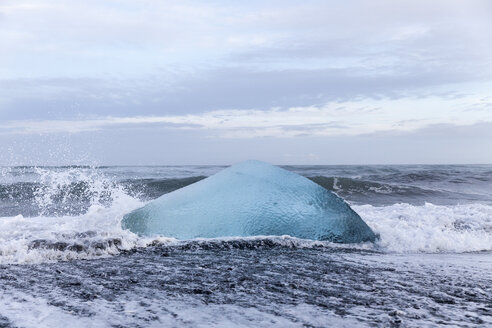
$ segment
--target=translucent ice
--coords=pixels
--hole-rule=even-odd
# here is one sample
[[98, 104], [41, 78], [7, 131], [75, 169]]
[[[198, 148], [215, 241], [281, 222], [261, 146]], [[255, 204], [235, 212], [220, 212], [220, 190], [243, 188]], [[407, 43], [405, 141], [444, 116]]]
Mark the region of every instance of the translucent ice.
[[375, 234], [351, 207], [336, 195], [308, 179], [297, 174], [266, 163], [255, 161], [246, 161], [230, 167], [210, 177], [170, 193], [164, 195], [143, 207], [124, 216], [122, 223], [122, 227], [141, 235], [159, 235], [181, 239], [189, 239], [199, 237], [209, 238], [231, 236], [280, 235], [288, 235], [305, 239], [326, 240], [343, 243], [353, 243], [375, 240]]

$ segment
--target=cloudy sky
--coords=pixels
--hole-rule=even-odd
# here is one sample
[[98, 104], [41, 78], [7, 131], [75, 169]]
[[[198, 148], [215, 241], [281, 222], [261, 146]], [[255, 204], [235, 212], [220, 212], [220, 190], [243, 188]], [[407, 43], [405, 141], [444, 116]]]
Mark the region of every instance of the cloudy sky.
[[226, 164], [252, 158], [283, 164], [492, 163], [492, 0], [384, 1], [272, 1], [48, 0], [0, 0], [0, 165], [29, 164]]

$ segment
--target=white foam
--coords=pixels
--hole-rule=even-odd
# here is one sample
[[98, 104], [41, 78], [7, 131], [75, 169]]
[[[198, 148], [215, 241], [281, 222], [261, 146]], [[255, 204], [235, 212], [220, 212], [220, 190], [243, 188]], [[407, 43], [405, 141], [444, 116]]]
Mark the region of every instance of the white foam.
[[377, 207], [369, 205], [353, 206], [354, 210], [358, 212], [367, 224], [376, 232], [380, 234], [380, 239], [377, 244], [385, 251], [406, 253], [411, 252], [427, 252], [431, 253], [442, 252], [459, 252], [492, 251], [492, 206], [480, 204], [472, 204], [448, 206], [441, 206], [428, 203], [422, 206], [418, 206], [406, 204], [397, 204], [389, 206]]
[[[141, 201], [127, 195], [122, 191], [113, 190], [111, 206], [107, 207], [100, 205], [92, 205], [85, 214], [77, 216], [68, 216], [52, 217], [42, 216], [26, 218], [21, 215], [10, 217], [0, 217], [0, 264], [11, 263], [36, 263], [50, 261], [77, 259], [84, 259], [117, 254], [122, 250], [145, 246], [156, 239], [141, 238], [127, 230], [123, 230], [120, 223], [124, 214], [144, 205]], [[52, 245], [58, 242], [70, 245], [80, 245], [84, 247], [83, 251], [60, 250], [55, 247], [32, 247], [33, 242], [42, 240]], [[99, 242], [111, 241], [117, 239], [119, 244], [106, 247], [90, 247]], [[169, 239], [161, 238], [162, 243]]]
[[[39, 181], [42, 187], [35, 192], [35, 200], [41, 211], [40, 216], [26, 218], [21, 215], [10, 217], [0, 217], [0, 264], [11, 263], [38, 263], [43, 262], [76, 259], [86, 259], [117, 254], [122, 250], [126, 250], [147, 245], [156, 239], [140, 238], [136, 235], [121, 228], [121, 218], [127, 213], [146, 204], [136, 198], [129, 195], [122, 187], [103, 175], [96, 168], [65, 168], [61, 170], [42, 168], [35, 168], [36, 181]], [[84, 214], [75, 216], [47, 216], [48, 210], [55, 201], [68, 208], [73, 204], [66, 191], [74, 183], [83, 183], [88, 189], [84, 191], [84, 196], [91, 205]], [[78, 249], [69, 247], [57, 247], [56, 243], [61, 243], [68, 246], [78, 246]], [[32, 247], [37, 241], [41, 243], [40, 247]], [[162, 243], [170, 239], [159, 238]]]
[[[59, 327], [61, 322], [72, 327], [102, 327], [129, 326], [164, 327], [246, 327], [254, 326], [259, 327], [303, 327], [307, 325], [322, 326], [329, 322], [334, 326], [341, 327], [366, 326], [354, 318], [350, 317], [341, 318], [330, 311], [320, 309], [313, 305], [304, 303], [296, 305], [282, 305], [279, 311], [272, 311], [268, 309], [248, 307], [232, 304], [204, 304], [202, 301], [190, 298], [186, 299], [152, 298], [144, 302], [131, 295], [122, 295], [123, 302], [111, 302], [101, 299], [77, 304], [93, 315], [85, 316], [50, 305], [43, 297], [35, 297], [16, 290], [15, 293], [0, 293], [0, 313], [16, 326], [29, 327]], [[282, 313], [288, 314], [282, 317]]]
[[94, 319], [73, 314], [50, 305], [43, 299], [33, 297], [27, 294], [15, 290], [15, 295], [4, 293], [0, 293], [0, 313], [7, 318], [17, 326], [24, 327], [58, 327], [62, 322], [69, 325], [74, 328], [81, 327], [104, 327], [108, 326], [95, 321]]
[[119, 197], [125, 194], [121, 187], [102, 175], [97, 169], [93, 168], [81, 169], [83, 168], [70, 168], [59, 171], [51, 169], [41, 168], [36, 167], [34, 170], [38, 177], [40, 183], [42, 187], [35, 191], [35, 200], [37, 204], [42, 211], [41, 214], [45, 214], [45, 212], [55, 200], [61, 198], [61, 202], [67, 207], [71, 207], [71, 200], [66, 190], [70, 188], [72, 183], [82, 183], [86, 185], [88, 189], [84, 191], [84, 195], [91, 204], [102, 204], [108, 197], [112, 199], [115, 197]]
[[[327, 242], [305, 240], [284, 236], [231, 237], [211, 239], [194, 239], [194, 243], [229, 242], [236, 240], [252, 241], [266, 239], [280, 246], [297, 248], [332, 247], [346, 247], [362, 249], [376, 249], [382, 251], [401, 253], [423, 253], [492, 251], [492, 206], [477, 204], [446, 206], [427, 204], [420, 206], [405, 204], [397, 204], [392, 206], [379, 207], [363, 205], [353, 207], [376, 233], [380, 234], [380, 239], [374, 247], [371, 243], [352, 245], [339, 245]], [[87, 259], [114, 255], [136, 247], [144, 247], [156, 241], [171, 244], [182, 244], [188, 241], [177, 241], [171, 238], [143, 238], [121, 228], [121, 217], [144, 203], [123, 193], [115, 197], [110, 208], [95, 204], [89, 208], [88, 212], [81, 216], [41, 217], [25, 218], [20, 216], [0, 218], [0, 264], [15, 263], [33, 263], [77, 259]], [[40, 247], [36, 248], [30, 247], [35, 240], [45, 240], [51, 243], [62, 242], [70, 244], [90, 245], [82, 251], [59, 250]], [[122, 243], [104, 248], [90, 247], [92, 242], [117, 239]], [[90, 231], [93, 234], [83, 234]]]

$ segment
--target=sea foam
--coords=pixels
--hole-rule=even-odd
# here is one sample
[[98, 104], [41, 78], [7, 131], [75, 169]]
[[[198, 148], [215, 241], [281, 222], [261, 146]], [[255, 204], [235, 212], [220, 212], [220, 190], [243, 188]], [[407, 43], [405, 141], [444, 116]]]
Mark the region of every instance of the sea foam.
[[417, 206], [403, 203], [389, 206], [376, 207], [369, 205], [352, 206], [376, 233], [380, 233], [380, 240], [376, 243], [385, 251], [409, 253], [410, 252], [459, 252], [492, 251], [492, 206], [480, 204], [446, 205], [436, 205], [428, 203], [422, 206]]

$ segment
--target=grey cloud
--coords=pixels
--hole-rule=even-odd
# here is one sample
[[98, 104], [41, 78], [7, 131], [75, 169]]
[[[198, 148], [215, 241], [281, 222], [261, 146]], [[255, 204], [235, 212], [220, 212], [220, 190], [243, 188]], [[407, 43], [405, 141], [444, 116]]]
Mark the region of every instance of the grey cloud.
[[399, 98], [417, 96], [427, 96], [435, 94], [425, 90], [430, 87], [440, 86], [443, 82], [450, 83], [456, 83], [466, 81], [466, 77], [448, 72], [442, 72], [439, 76], [432, 72], [421, 72], [416, 74], [386, 75], [367, 72], [351, 69], [330, 69], [308, 70], [295, 69], [272, 71], [255, 71], [244, 69], [232, 68], [212, 71], [206, 82], [191, 81], [184, 85], [190, 96], [195, 97], [207, 108], [213, 107], [224, 108], [250, 107], [261, 108], [321, 104], [328, 101], [337, 101], [358, 100], [368, 98], [376, 99], [385, 98]]
[[[56, 43], [58, 34], [66, 42], [89, 48], [81, 52], [81, 65], [89, 67], [97, 54], [129, 56], [128, 49], [140, 49], [136, 52], [168, 55], [163, 46], [168, 38], [185, 43], [190, 34], [211, 18], [220, 18], [217, 26], [215, 20], [209, 21], [210, 27], [203, 31], [204, 36], [224, 38], [246, 31], [244, 38], [256, 35], [272, 37], [272, 42], [220, 51], [216, 61], [210, 65], [191, 63], [193, 72], [189, 74], [172, 67], [161, 70], [156, 59], [153, 73], [142, 77], [121, 78], [92, 73], [93, 78], [62, 77], [0, 80], [0, 119], [71, 118], [81, 116], [91, 117], [105, 115], [153, 115], [195, 113], [224, 108], [267, 108], [318, 105], [330, 101], [439, 96], [447, 99], [464, 96], [458, 84], [492, 80], [492, 67], [488, 55], [492, 50], [492, 45], [484, 31], [492, 29], [492, 21], [488, 18], [492, 5], [487, 1], [401, 1], [397, 7], [392, 1], [383, 0], [374, 2], [354, 1], [339, 3], [318, 1], [292, 2], [255, 3], [251, 6], [222, 6], [216, 3], [195, 8], [192, 1], [181, 9], [173, 7], [169, 13], [163, 11], [170, 3], [146, 2], [139, 15], [112, 5], [101, 5], [108, 18], [97, 11], [99, 5], [76, 5], [91, 10], [79, 13], [62, 0], [59, 6], [40, 8], [40, 21], [28, 22], [35, 27], [55, 13], [60, 14], [59, 20], [43, 25], [36, 42]], [[64, 51], [62, 46], [51, 51], [64, 54], [69, 63], [74, 53]], [[179, 18], [188, 23], [199, 17], [198, 26], [178, 24]], [[58, 25], [75, 15], [66, 29], [60, 29]], [[447, 91], [436, 91], [439, 86], [456, 84]], [[173, 21], [162, 24], [162, 19], [173, 15]], [[183, 26], [181, 33], [172, 33], [177, 26]], [[154, 47], [141, 47], [139, 40]], [[86, 19], [91, 26], [79, 24]], [[222, 25], [232, 28], [227, 32]], [[36, 16], [34, 9], [30, 14]]]
[[252, 158], [268, 161], [277, 164], [409, 164], [464, 163], [469, 164], [492, 163], [492, 153], [487, 151], [492, 145], [492, 122], [466, 126], [448, 125], [434, 126], [407, 133], [388, 132], [363, 136], [274, 138], [266, 137], [258, 139], [232, 139], [210, 138], [205, 131], [188, 131], [153, 128], [131, 129], [133, 130], [117, 129], [82, 133], [73, 135], [7, 136], [0, 138], [0, 165], [25, 164], [105, 164], [228, 164]]
[[[450, 71], [444, 72], [416, 72], [412, 74], [387, 75], [352, 69], [333, 69], [303, 70], [299, 69], [260, 71], [232, 67], [203, 72], [201, 78], [190, 78], [170, 87], [165, 79], [139, 80], [69, 79], [51, 79], [2, 81], [0, 94], [6, 104], [0, 107], [0, 118], [6, 119], [75, 118], [82, 116], [93, 117], [108, 115], [118, 116], [133, 115], [159, 115], [196, 113], [219, 109], [268, 109], [272, 107], [285, 107], [320, 105], [330, 101], [348, 101], [352, 100], [438, 96], [432, 89], [446, 83], [458, 83], [468, 81], [467, 76]], [[457, 97], [459, 93], [441, 94], [441, 97]], [[378, 110], [374, 108], [366, 110]]]
[[[420, 138], [424, 139], [431, 138], [439, 138], [462, 139], [481, 139], [491, 147], [492, 147], [492, 122], [483, 122], [470, 125], [437, 124], [428, 126], [424, 128], [420, 129], [413, 133]], [[489, 149], [489, 147], [485, 147], [484, 150]]]
[[328, 128], [335, 129], [348, 129], [349, 127], [345, 125], [340, 122], [333, 122], [329, 123], [311, 124], [305, 124], [301, 126], [289, 126], [283, 125], [277, 126], [280, 128], [286, 130], [297, 130], [318, 129], [324, 129]]
[[360, 135], [360, 137], [367, 138], [387, 138], [400, 137], [405, 138], [410, 137], [414, 139], [424, 140], [437, 138], [443, 140], [450, 139], [448, 140], [464, 139], [481, 139], [482, 141], [488, 143], [492, 148], [492, 122], [482, 122], [468, 125], [450, 124], [432, 124], [416, 130], [410, 131], [397, 131], [391, 130], [385, 131], [381, 131]]
[[[41, 9], [28, 9], [19, 16], [6, 12], [0, 14], [1, 34], [0, 54], [8, 64], [1, 68], [5, 75], [0, 82], [0, 120], [88, 119], [109, 116], [167, 115], [197, 113], [220, 109], [262, 109], [317, 105], [339, 101], [359, 101], [362, 108], [366, 99], [387, 99], [439, 97], [449, 100], [465, 96], [464, 84], [492, 83], [491, 44], [488, 31], [492, 30], [492, 1], [435, 1], [363, 1], [249, 2], [245, 5], [219, 1], [211, 4], [191, 2], [169, 9], [170, 3], [163, 1], [148, 1], [138, 6], [130, 2], [39, 2]], [[65, 142], [75, 149], [86, 149], [95, 159], [110, 163], [164, 164], [169, 163], [225, 163], [253, 157], [279, 163], [283, 160], [297, 164], [307, 154], [317, 154], [320, 163], [362, 163], [477, 162], [492, 161], [490, 153], [492, 127], [490, 122], [472, 126], [436, 125], [412, 132], [389, 131], [356, 137], [320, 137], [306, 136], [288, 139], [264, 138], [259, 148], [257, 139], [248, 140], [213, 138], [206, 131], [178, 130], [178, 126], [146, 124], [122, 128], [115, 126], [101, 131], [81, 133]], [[9, 154], [8, 146], [26, 150], [25, 156], [37, 149], [36, 157], [41, 160], [45, 151], [56, 148], [63, 138], [59, 135], [43, 143], [34, 136], [1, 136], [0, 153]], [[490, 100], [482, 100], [473, 104], [448, 103], [469, 115], [490, 110]], [[157, 140], [168, 151], [157, 154], [154, 148]], [[302, 132], [302, 127], [277, 126], [282, 129]], [[235, 37], [245, 44], [231, 45], [228, 40]], [[476, 94], [488, 93], [477, 88]], [[252, 41], [257, 37], [262, 41], [257, 44]], [[378, 110], [368, 106], [365, 111]], [[313, 124], [312, 129], [324, 128]]]

